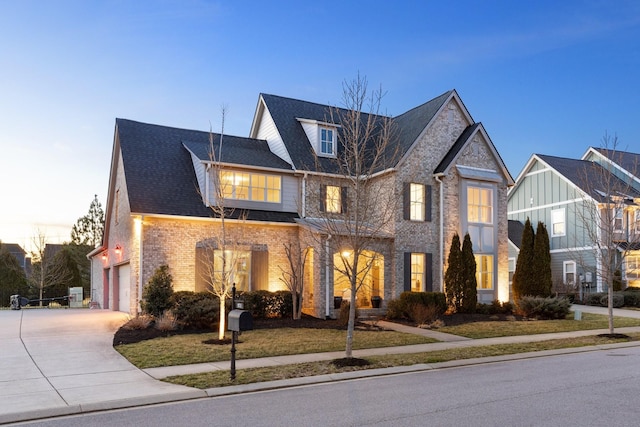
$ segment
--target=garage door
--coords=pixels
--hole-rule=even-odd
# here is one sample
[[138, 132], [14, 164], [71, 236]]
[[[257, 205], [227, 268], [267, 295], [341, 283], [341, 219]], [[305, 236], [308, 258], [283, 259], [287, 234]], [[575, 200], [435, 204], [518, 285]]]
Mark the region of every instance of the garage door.
[[118, 266], [119, 299], [118, 311], [120, 311], [129, 313], [130, 309], [130, 264]]

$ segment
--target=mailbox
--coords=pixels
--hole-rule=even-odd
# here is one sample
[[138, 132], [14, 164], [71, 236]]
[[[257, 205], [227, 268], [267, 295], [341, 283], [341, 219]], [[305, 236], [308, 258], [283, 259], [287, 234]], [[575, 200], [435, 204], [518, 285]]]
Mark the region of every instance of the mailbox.
[[237, 332], [242, 331], [253, 330], [253, 320], [250, 312], [246, 310], [233, 309], [229, 312], [228, 319], [228, 330]]

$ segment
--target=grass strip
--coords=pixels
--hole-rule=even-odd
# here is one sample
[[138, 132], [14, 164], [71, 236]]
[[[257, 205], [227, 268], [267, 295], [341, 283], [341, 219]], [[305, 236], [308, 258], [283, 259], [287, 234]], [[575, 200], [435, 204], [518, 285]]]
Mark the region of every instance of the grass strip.
[[305, 363], [272, 367], [241, 369], [236, 372], [236, 380], [231, 382], [229, 371], [217, 371], [205, 373], [169, 377], [163, 380], [170, 383], [203, 389], [295, 378], [360, 370], [441, 362], [549, 350], [599, 345], [633, 341], [640, 341], [640, 333], [629, 334], [629, 338], [611, 338], [592, 336], [568, 339], [551, 340], [531, 343], [505, 344], [451, 349], [428, 352], [366, 357], [370, 364], [366, 366], [348, 367], [338, 368], [329, 361]]

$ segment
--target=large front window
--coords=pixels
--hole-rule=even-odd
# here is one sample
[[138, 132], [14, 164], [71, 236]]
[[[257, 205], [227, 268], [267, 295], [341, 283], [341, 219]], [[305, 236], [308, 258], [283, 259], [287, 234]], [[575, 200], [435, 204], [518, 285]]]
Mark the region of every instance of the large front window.
[[476, 265], [476, 275], [477, 287], [478, 289], [489, 290], [493, 289], [493, 278], [494, 274], [493, 261], [493, 255], [475, 255]]
[[214, 280], [218, 283], [225, 281], [229, 286], [235, 282], [236, 290], [241, 291], [250, 291], [249, 285], [251, 266], [251, 251], [214, 250]]
[[411, 291], [415, 292], [419, 292], [423, 291], [423, 287], [425, 282], [425, 255], [422, 253], [411, 253]]
[[467, 218], [470, 223], [476, 223], [493, 224], [493, 213], [492, 190], [488, 188], [473, 187], [469, 186], [467, 189]]
[[226, 199], [247, 200], [265, 202], [279, 203], [281, 199], [281, 177], [274, 175], [257, 174], [245, 172], [231, 171], [220, 171], [220, 188], [222, 197]]

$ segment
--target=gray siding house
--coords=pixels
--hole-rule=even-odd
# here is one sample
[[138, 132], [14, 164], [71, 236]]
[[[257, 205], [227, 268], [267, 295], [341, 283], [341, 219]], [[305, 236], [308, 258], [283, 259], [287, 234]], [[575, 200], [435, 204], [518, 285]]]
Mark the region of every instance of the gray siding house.
[[[635, 166], [639, 158], [638, 154], [590, 147], [579, 160], [538, 154], [534, 154], [522, 170], [508, 196], [508, 216], [510, 224], [510, 257], [514, 270], [524, 221], [529, 218], [534, 229], [539, 221], [545, 224], [549, 233], [554, 287], [559, 291], [605, 291], [608, 285], [604, 279], [602, 257], [598, 255], [605, 241], [612, 241], [619, 256], [624, 256], [621, 272], [624, 283], [629, 286], [640, 286], [640, 252], [633, 250], [640, 240], [640, 180]], [[617, 233], [614, 239], [607, 239], [604, 234], [609, 228]]]

